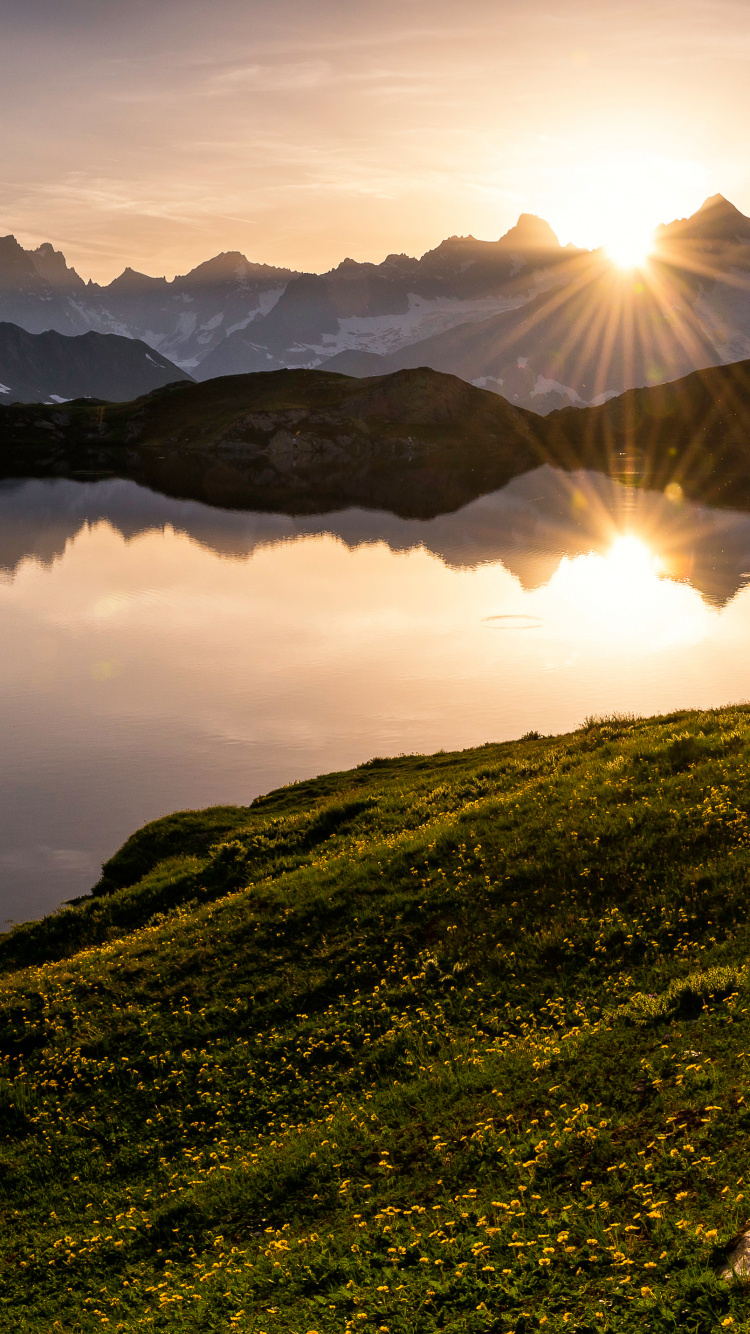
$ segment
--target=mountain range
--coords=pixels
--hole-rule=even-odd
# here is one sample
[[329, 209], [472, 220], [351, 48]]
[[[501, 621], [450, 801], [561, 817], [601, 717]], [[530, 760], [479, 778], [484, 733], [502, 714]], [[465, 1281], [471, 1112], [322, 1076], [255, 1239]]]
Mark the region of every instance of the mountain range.
[[561, 406], [599, 404], [631, 387], [645, 386], [750, 356], [750, 220], [719, 194], [706, 201], [694, 216], [657, 228], [654, 254], [642, 271], [620, 272], [603, 251], [563, 247], [547, 223], [527, 213], [497, 242], [453, 236], [419, 258], [394, 253], [379, 264], [345, 261], [322, 276], [251, 262], [237, 252], [219, 255], [171, 282], [126, 270], [108, 286], [84, 282], [49, 243], [27, 251], [11, 236], [0, 239], [0, 317], [34, 333], [52, 329], [64, 334], [107, 333], [140, 340], [196, 379], [284, 368], [324, 368], [359, 377], [424, 366], [451, 373], [542, 415]]
[[52, 329], [69, 336], [91, 331], [140, 339], [187, 371], [205, 357], [219, 341], [272, 308], [294, 275], [293, 271], [249, 262], [239, 253], [222, 254], [170, 282], [140, 274], [129, 268], [107, 286], [84, 281], [49, 243], [32, 250], [24, 250], [13, 236], [0, 237], [0, 319], [15, 323], [33, 334]]

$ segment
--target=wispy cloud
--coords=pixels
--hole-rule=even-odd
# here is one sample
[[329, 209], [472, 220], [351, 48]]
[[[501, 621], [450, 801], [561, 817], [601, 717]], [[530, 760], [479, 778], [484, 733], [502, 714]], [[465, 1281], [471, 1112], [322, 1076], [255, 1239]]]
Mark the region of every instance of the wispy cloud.
[[356, 5], [346, 0], [167, 0], [122, 0], [103, 6], [95, 0], [8, 0], [14, 15], [0, 46], [0, 114], [10, 127], [0, 151], [0, 211], [5, 229], [74, 246], [69, 256], [87, 276], [127, 262], [147, 271], [185, 269], [216, 251], [252, 247], [255, 258], [317, 269], [349, 252], [370, 258], [394, 249], [424, 250], [455, 231], [498, 237], [523, 210], [545, 213], [560, 231], [596, 162], [637, 148], [679, 162], [693, 161], [707, 194], [719, 189], [750, 212], [750, 177], [744, 140], [750, 101], [745, 69], [750, 47], [746, 0], [525, 0], [378, 0]]
[[294, 63], [263, 64], [255, 63], [241, 65], [216, 73], [203, 83], [201, 90], [204, 94], [219, 96], [236, 95], [238, 91], [247, 92], [270, 93], [308, 91], [322, 87], [332, 79], [333, 71], [329, 62], [319, 60]]

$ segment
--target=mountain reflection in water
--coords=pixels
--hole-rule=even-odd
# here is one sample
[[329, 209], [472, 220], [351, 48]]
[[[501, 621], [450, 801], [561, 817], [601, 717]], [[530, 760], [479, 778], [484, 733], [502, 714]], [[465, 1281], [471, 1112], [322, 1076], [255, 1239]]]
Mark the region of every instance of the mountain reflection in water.
[[517, 736], [530, 729], [550, 734], [575, 726], [589, 713], [629, 710], [640, 713], [719, 704], [746, 696], [750, 633], [750, 515], [708, 509], [625, 487], [597, 474], [563, 474], [546, 466], [454, 513], [424, 522], [359, 510], [303, 518], [222, 510], [160, 496], [128, 482], [21, 481], [0, 486], [0, 882], [4, 917], [36, 916], [92, 886], [101, 862], [142, 822], [176, 809], [224, 802], [243, 803], [281, 783], [358, 763], [376, 754], [449, 749]]
[[172, 499], [122, 480], [91, 483], [39, 480], [0, 483], [0, 570], [11, 574], [29, 557], [48, 565], [59, 557], [81, 529], [105, 521], [128, 541], [146, 532], [173, 529], [222, 557], [245, 560], [262, 547], [307, 536], [329, 534], [353, 550], [363, 544], [384, 543], [396, 554], [421, 547], [454, 568], [472, 568], [488, 562], [500, 562], [529, 590], [549, 581], [562, 559], [594, 551], [605, 555], [619, 533], [635, 533], [660, 557], [662, 574], [689, 582], [710, 602], [722, 606], [750, 576], [750, 515], [667, 499], [662, 493], [632, 489], [595, 472], [566, 473], [545, 465], [458, 511], [429, 520], [408, 520], [384, 512], [353, 509], [325, 515], [292, 517], [279, 514], [219, 510], [195, 502]]

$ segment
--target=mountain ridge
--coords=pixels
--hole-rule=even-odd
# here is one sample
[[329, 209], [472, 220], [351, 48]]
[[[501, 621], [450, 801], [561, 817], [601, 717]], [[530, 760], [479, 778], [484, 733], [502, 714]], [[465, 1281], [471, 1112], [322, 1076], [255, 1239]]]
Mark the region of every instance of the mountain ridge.
[[[477, 241], [474, 237], [450, 237], [422, 256], [390, 255], [379, 265], [346, 260], [325, 274], [308, 274], [248, 260], [241, 252], [224, 252], [169, 280], [140, 273], [128, 266], [107, 285], [84, 282], [49, 243], [26, 252], [13, 237], [0, 238], [0, 316], [38, 333], [51, 326], [64, 333], [84, 332], [86, 328], [140, 337], [190, 372], [226, 339], [257, 320], [265, 318], [292, 282], [330, 284], [338, 318], [380, 315], [408, 309], [408, 291], [414, 284], [426, 299], [447, 295], [470, 294], [508, 281], [513, 271], [512, 245], [521, 244], [546, 264], [561, 250], [549, 226], [531, 215], [523, 215], [518, 224], [496, 242]], [[355, 294], [355, 280], [374, 290]], [[147, 312], [136, 308], [139, 301], [148, 305]]]
[[720, 193], [706, 199], [694, 215], [658, 226], [655, 233], [658, 240], [684, 239], [688, 238], [700, 242], [707, 242], [738, 239], [750, 239], [750, 218], [743, 214]]
[[[618, 273], [604, 252], [562, 246], [546, 221], [528, 213], [495, 242], [453, 235], [418, 258], [393, 252], [378, 264], [345, 259], [324, 274], [303, 273], [250, 261], [238, 251], [224, 252], [169, 280], [126, 269], [106, 286], [84, 282], [49, 243], [26, 252], [13, 237], [0, 238], [0, 317], [35, 333], [51, 327], [68, 334], [92, 330], [139, 338], [196, 379], [285, 368], [315, 369], [343, 356], [346, 373], [371, 374], [426, 363], [544, 414], [568, 403], [584, 404], [711, 365], [734, 361], [750, 355], [750, 220], [721, 196], [712, 196], [690, 217], [657, 228], [655, 254], [640, 276]], [[635, 338], [635, 356], [630, 358], [630, 339]]]
[[111, 334], [102, 334], [91, 331], [80, 335], [64, 335], [54, 331], [31, 334], [12, 323], [0, 322], [0, 404], [58, 402], [84, 397], [119, 401], [136, 398], [184, 376], [175, 365], [140, 341]]
[[71, 403], [58, 408], [19, 405], [0, 408], [0, 472], [7, 477], [112, 475], [130, 478], [174, 497], [201, 500], [222, 507], [296, 514], [322, 513], [352, 505], [388, 510], [405, 518], [429, 517], [455, 510], [544, 462], [569, 471], [587, 467], [639, 486], [722, 507], [750, 509], [750, 359], [695, 371], [675, 381], [629, 391], [597, 407], [567, 408], [542, 417], [456, 377], [422, 366], [362, 379], [322, 370], [289, 369], [167, 385], [131, 403]]

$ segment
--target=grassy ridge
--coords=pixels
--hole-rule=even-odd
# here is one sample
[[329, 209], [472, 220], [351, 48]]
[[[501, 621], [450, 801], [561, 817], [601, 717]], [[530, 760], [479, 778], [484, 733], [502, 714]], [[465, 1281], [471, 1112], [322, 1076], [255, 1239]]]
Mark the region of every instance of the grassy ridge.
[[631, 389], [596, 407], [559, 409], [544, 418], [451, 375], [422, 366], [361, 379], [324, 370], [290, 369], [222, 377], [200, 383], [175, 382], [127, 404], [77, 400], [64, 404], [0, 404], [0, 477], [127, 477], [166, 494], [221, 506], [289, 513], [320, 513], [351, 505], [388, 509], [405, 517], [430, 517], [457, 509], [544, 462], [571, 470], [591, 468], [646, 489], [678, 488], [672, 496], [744, 510], [750, 506], [750, 360], [701, 369], [672, 382]]
[[317, 370], [282, 370], [217, 378], [200, 384], [177, 382], [128, 403], [92, 403], [81, 399], [65, 405], [0, 405], [0, 476], [117, 476], [130, 478], [166, 494], [220, 505], [293, 513], [318, 513], [354, 504], [387, 509], [402, 515], [427, 517], [453, 510], [539, 464], [547, 456], [538, 433], [540, 418], [458, 378], [421, 368], [363, 380]]
[[750, 1213], [746, 1046], [750, 1056], [747, 886], [750, 861], [750, 708], [651, 719], [592, 721], [568, 737], [527, 739], [456, 754], [379, 761], [271, 794], [250, 807], [171, 817], [137, 833], [107, 867], [95, 898], [0, 938], [0, 1039], [6, 1067], [0, 1089], [0, 1182], [3, 1235], [2, 1324], [21, 1331], [151, 1330], [422, 1334], [437, 1330], [709, 1331], [749, 1327], [749, 1297], [716, 1275], [729, 1242]]
[[747, 446], [750, 423], [750, 360], [708, 367], [667, 383], [631, 389], [602, 405], [581, 410], [564, 407], [546, 418], [546, 443], [552, 457], [569, 467], [591, 466], [615, 476], [622, 475], [642, 486], [662, 490], [675, 482], [692, 500], [747, 510], [750, 499], [750, 457]]

